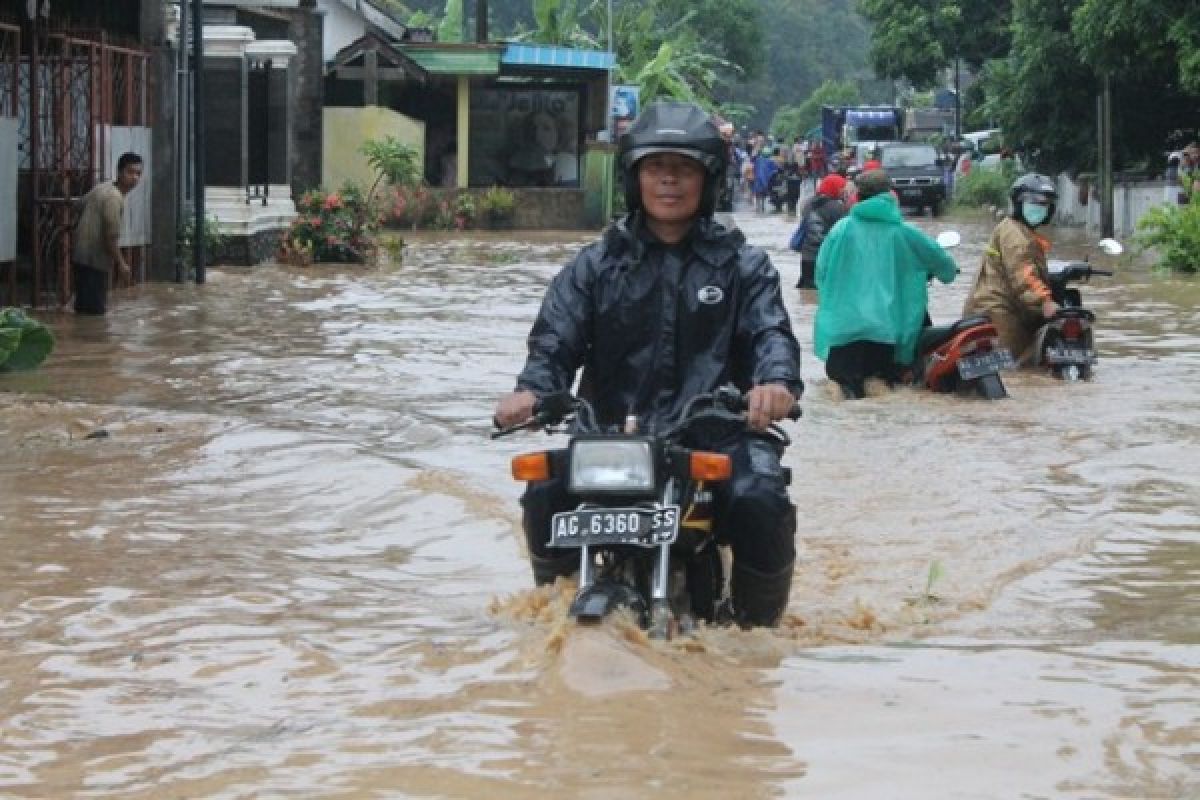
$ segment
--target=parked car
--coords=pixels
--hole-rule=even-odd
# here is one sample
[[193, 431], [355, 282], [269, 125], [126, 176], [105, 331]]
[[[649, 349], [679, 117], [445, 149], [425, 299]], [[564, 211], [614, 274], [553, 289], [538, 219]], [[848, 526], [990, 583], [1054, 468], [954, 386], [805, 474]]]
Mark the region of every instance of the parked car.
[[[974, 166], [980, 169], [998, 170], [1004, 168], [1004, 159], [1002, 155], [998, 153], [994, 153], [983, 156]], [[1023, 173], [1025, 170], [1022, 162], [1019, 156], [1014, 155], [1012, 159], [1012, 168], [1017, 173]]]
[[919, 211], [928, 208], [934, 217], [940, 214], [947, 197], [944, 171], [936, 150], [931, 144], [891, 142], [881, 144], [882, 156], [882, 166], [892, 179], [893, 186], [901, 206], [912, 207]]

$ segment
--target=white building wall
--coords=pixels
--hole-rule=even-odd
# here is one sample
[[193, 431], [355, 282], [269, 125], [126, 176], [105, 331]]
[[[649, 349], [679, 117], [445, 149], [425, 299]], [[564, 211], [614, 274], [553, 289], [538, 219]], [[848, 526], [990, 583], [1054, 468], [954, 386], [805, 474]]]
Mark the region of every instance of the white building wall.
[[[1174, 193], [1163, 180], [1117, 183], [1114, 188], [1114, 233], [1119, 238], [1129, 238], [1136, 230], [1137, 222], [1152, 208], [1174, 200]], [[1055, 224], [1074, 227], [1084, 227], [1089, 231], [1099, 233], [1101, 226], [1101, 203], [1094, 183], [1089, 190], [1088, 202], [1084, 205], [1079, 196], [1079, 185], [1064, 174], [1058, 177], [1059, 200], [1056, 212]]]
[[354, 12], [340, 0], [320, 0], [319, 8], [325, 12], [324, 27], [323, 58], [326, 63], [331, 62], [339, 51], [363, 36], [368, 28], [362, 15]]
[[398, 38], [404, 33], [405, 27], [367, 3], [356, 0], [319, 0], [318, 7], [325, 15], [323, 56], [326, 63], [331, 62], [339, 51], [363, 36], [368, 31], [368, 25], [374, 26], [393, 38]]

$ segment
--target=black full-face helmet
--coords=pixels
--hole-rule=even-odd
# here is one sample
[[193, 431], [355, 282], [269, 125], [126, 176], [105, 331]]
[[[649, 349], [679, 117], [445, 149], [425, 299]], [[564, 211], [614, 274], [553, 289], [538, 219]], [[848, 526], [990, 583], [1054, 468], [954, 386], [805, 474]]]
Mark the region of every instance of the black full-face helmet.
[[1017, 178], [1010, 188], [1010, 199], [1012, 207], [1012, 217], [1034, 227], [1023, 215], [1022, 203], [1028, 200], [1038, 200], [1048, 205], [1047, 221], [1052, 220], [1055, 213], [1057, 198], [1057, 189], [1053, 181], [1047, 176], [1036, 173], [1028, 173]]
[[636, 167], [640, 159], [655, 153], [676, 153], [696, 160], [704, 167], [706, 175], [699, 213], [707, 217], [714, 213], [723, 175], [727, 164], [727, 145], [707, 113], [696, 104], [676, 102], [658, 102], [647, 107], [620, 140], [618, 158], [624, 177], [626, 205], [630, 211], [641, 209], [642, 201]]

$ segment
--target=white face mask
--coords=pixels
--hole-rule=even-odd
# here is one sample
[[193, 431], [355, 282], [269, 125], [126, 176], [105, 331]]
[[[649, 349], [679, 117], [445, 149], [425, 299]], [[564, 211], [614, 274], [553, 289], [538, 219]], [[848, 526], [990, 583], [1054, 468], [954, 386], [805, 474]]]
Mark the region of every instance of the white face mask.
[[1022, 215], [1025, 221], [1031, 226], [1035, 227], [1040, 225], [1046, 221], [1049, 211], [1048, 207], [1037, 203], [1024, 202], [1022, 205]]

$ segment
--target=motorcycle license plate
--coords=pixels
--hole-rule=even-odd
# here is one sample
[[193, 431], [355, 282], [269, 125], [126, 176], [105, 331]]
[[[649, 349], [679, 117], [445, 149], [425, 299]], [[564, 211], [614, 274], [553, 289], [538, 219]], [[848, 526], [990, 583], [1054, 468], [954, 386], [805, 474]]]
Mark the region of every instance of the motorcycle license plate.
[[663, 506], [656, 508], [609, 508], [580, 510], [555, 514], [552, 519], [550, 546], [568, 548], [604, 545], [625, 545], [653, 547], [674, 542], [679, 532], [679, 506]]
[[921, 189], [905, 189], [900, 192], [901, 196], [908, 198], [917, 197], [921, 196]]
[[960, 359], [958, 363], [959, 376], [964, 380], [970, 380], [1005, 369], [1016, 368], [1016, 363], [1010, 351], [1004, 347], [985, 354], [974, 356], [967, 356]]
[[1095, 363], [1096, 357], [1092, 349], [1077, 347], [1057, 347], [1046, 349], [1044, 360], [1051, 365], [1069, 364], [1086, 365]]

